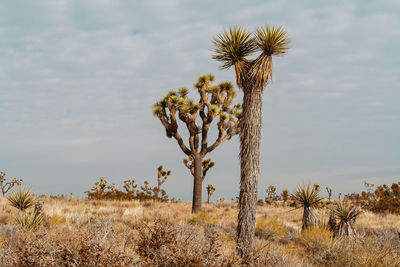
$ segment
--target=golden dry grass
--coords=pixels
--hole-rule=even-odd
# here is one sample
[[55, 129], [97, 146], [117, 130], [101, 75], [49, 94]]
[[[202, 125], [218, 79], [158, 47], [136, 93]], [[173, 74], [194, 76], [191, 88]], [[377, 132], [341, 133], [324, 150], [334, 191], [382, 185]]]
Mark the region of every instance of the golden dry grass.
[[[0, 266], [171, 266], [237, 266], [248, 263], [258, 266], [396, 266], [400, 257], [400, 239], [396, 231], [400, 228], [400, 216], [388, 214], [382, 215], [366, 212], [360, 215], [355, 226], [358, 236], [350, 240], [332, 238], [332, 233], [326, 229], [318, 228], [301, 232], [302, 209], [294, 209], [290, 207], [257, 206], [256, 240], [254, 256], [246, 261], [239, 260], [235, 253], [235, 239], [237, 212], [236, 203], [217, 203], [203, 204], [202, 212], [191, 215], [191, 203], [173, 203], [93, 200], [73, 198], [60, 199], [47, 197], [42, 197], [46, 218], [41, 227], [36, 232], [27, 232], [19, 229], [13, 225], [17, 211], [9, 206], [6, 199], [0, 197]], [[322, 221], [326, 221], [330, 212], [326, 208], [319, 208], [318, 213]]]

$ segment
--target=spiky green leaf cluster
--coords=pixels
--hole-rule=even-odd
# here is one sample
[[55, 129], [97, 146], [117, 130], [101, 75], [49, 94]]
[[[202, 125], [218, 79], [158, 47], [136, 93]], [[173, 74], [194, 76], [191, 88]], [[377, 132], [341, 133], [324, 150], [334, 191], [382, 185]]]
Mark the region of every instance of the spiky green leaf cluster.
[[209, 84], [214, 81], [215, 77], [213, 74], [202, 74], [200, 75], [199, 75], [197, 83], [195, 83], [194, 87], [198, 89], [200, 89], [204, 86], [208, 84]]
[[210, 105], [209, 108], [209, 112], [214, 116], [215, 116], [219, 115], [220, 111], [219, 107], [216, 105]]
[[187, 88], [183, 87], [179, 89], [178, 90], [178, 95], [179, 93], [180, 97], [184, 97], [187, 96], [188, 92], [189, 94], [189, 90]]
[[20, 212], [15, 219], [15, 222], [17, 226], [21, 229], [26, 230], [34, 230], [38, 228], [43, 220], [44, 217], [43, 214], [39, 214], [35, 212]]
[[291, 195], [294, 201], [298, 204], [304, 207], [311, 207], [315, 205], [322, 200], [323, 200], [323, 196], [319, 196], [319, 187], [309, 184], [306, 186], [303, 182], [303, 184], [298, 186], [297, 190]]
[[20, 210], [20, 211], [24, 211], [35, 205], [36, 199], [35, 194], [29, 189], [28, 189], [24, 186], [18, 188], [8, 195], [7, 198], [11, 206], [12, 206]]
[[258, 49], [260, 50], [268, 56], [285, 54], [289, 50], [290, 40], [287, 35], [287, 31], [281, 27], [277, 27], [269, 25], [265, 25], [265, 26], [258, 28], [255, 33], [255, 43]]
[[206, 189], [208, 193], [208, 194], [212, 195], [215, 190], [216, 189], [212, 186], [214, 185], [208, 184], [210, 185], [207, 185]]
[[333, 210], [336, 217], [338, 218], [343, 222], [349, 222], [353, 220], [359, 216], [362, 212], [360, 208], [353, 205], [352, 204], [342, 200], [340, 200], [335, 202], [335, 207]]
[[209, 168], [207, 169], [212, 168], [215, 164], [216, 163], [212, 161], [211, 158], [209, 158], [207, 159], [202, 162], [203, 168]]
[[223, 65], [219, 68], [223, 69], [227, 69], [233, 66], [237, 62], [242, 60], [246, 57], [252, 55], [256, 48], [254, 41], [251, 35], [247, 29], [240, 27], [229, 27], [215, 37], [213, 39], [214, 48], [213, 51], [215, 53], [212, 58], [223, 63]]

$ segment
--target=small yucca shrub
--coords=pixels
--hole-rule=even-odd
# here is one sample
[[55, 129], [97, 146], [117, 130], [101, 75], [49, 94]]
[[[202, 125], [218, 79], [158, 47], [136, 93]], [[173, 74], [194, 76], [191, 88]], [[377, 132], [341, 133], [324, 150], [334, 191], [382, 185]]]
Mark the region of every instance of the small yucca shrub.
[[360, 208], [355, 206], [348, 202], [344, 201], [338, 201], [335, 203], [335, 207], [333, 211], [336, 217], [340, 220], [335, 233], [335, 236], [346, 237], [344, 236], [351, 237], [356, 233], [353, 227], [357, 218], [361, 213], [362, 212]]
[[16, 218], [15, 220], [18, 227], [25, 230], [33, 230], [37, 229], [43, 220], [43, 214], [41, 214], [34, 212], [20, 212]]
[[19, 188], [18, 188], [8, 195], [7, 198], [11, 206], [16, 208], [20, 210], [22, 212], [26, 210], [35, 205], [36, 201], [35, 194], [29, 189], [28, 189], [24, 186]]
[[299, 205], [304, 208], [302, 224], [302, 229], [306, 229], [310, 227], [314, 227], [318, 226], [318, 219], [317, 214], [314, 207], [324, 198], [319, 195], [320, 190], [320, 186], [316, 184], [313, 185], [309, 184], [307, 186], [303, 183], [302, 185], [299, 185], [297, 190], [291, 196], [295, 203]]

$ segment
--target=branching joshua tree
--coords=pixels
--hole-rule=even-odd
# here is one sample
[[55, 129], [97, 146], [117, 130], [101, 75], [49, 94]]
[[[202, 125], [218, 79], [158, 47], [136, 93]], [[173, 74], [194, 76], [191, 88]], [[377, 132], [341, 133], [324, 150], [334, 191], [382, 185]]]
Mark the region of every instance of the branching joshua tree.
[[[200, 211], [202, 200], [202, 183], [207, 172], [214, 164], [210, 159], [204, 160], [205, 155], [211, 152], [223, 142], [230, 139], [239, 132], [239, 123], [241, 116], [241, 104], [232, 105], [232, 101], [236, 94], [232, 82], [222, 82], [217, 85], [210, 84], [214, 79], [214, 75], [203, 75], [199, 76], [198, 80], [195, 86], [200, 96], [198, 103], [188, 97], [188, 88], [180, 88], [177, 92], [171, 91], [153, 105], [153, 114], [158, 117], [165, 128], [167, 137], [175, 139], [179, 145], [181, 149], [189, 158], [184, 161], [185, 166], [189, 168], [194, 178], [192, 210], [193, 213]], [[218, 135], [215, 141], [210, 144], [208, 142], [208, 134], [212, 121], [218, 117], [217, 127], [218, 131]], [[178, 119], [187, 127], [189, 134], [188, 146], [184, 141], [178, 129]]]
[[[253, 245], [255, 229], [256, 211], [257, 193], [258, 179], [260, 171], [260, 149], [262, 122], [262, 97], [264, 89], [272, 77], [273, 68], [272, 63], [272, 56], [285, 54], [288, 51], [290, 42], [287, 36], [287, 32], [283, 28], [266, 25], [257, 29], [252, 36], [245, 28], [238, 27], [230, 28], [217, 35], [213, 40], [215, 54], [212, 58], [223, 63], [220, 69], [228, 69], [232, 67], [235, 69], [236, 77], [236, 82], [239, 88], [243, 90], [243, 113], [240, 125], [240, 150], [241, 170], [237, 235], [237, 251], [241, 257], [247, 257]], [[257, 58], [252, 59], [247, 58], [255, 52], [260, 52]]]
[[323, 200], [323, 197], [319, 196], [320, 186], [315, 184], [315, 185], [308, 184], [307, 186], [303, 184], [303, 185], [298, 187], [294, 194], [292, 194], [292, 199], [299, 205], [304, 208], [303, 213], [302, 230], [312, 227], [318, 227], [318, 217], [315, 208], [314, 208], [316, 204]]
[[6, 172], [0, 172], [0, 186], [2, 193], [3, 196], [5, 196], [5, 195], [9, 190], [15, 186], [20, 186], [22, 182], [22, 179], [17, 179], [15, 178], [9, 181], [6, 181]]
[[210, 198], [213, 193], [214, 193], [215, 189], [213, 186], [214, 185], [209, 184], [206, 188], [207, 192], [207, 203], [210, 203]]
[[167, 179], [171, 173], [171, 170], [166, 171], [164, 170], [162, 165], [160, 165], [157, 169], [157, 187], [153, 188], [156, 199], [157, 198], [159, 197], [159, 193], [161, 190], [161, 186]]

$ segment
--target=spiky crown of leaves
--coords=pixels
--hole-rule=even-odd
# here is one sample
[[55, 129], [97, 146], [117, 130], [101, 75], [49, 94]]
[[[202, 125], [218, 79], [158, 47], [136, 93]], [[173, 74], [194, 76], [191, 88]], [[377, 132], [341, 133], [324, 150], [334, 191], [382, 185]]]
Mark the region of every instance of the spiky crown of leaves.
[[206, 188], [208, 192], [214, 192], [215, 190], [214, 186], [210, 184], [209, 185], [208, 184]]
[[266, 55], [270, 56], [275, 55], [281, 55], [287, 53], [291, 42], [287, 34], [287, 31], [282, 27], [277, 27], [269, 25], [265, 25], [256, 29], [253, 36], [246, 28], [234, 26], [224, 30], [224, 31], [213, 38], [213, 42], [214, 48], [211, 50], [215, 53], [212, 58], [224, 64], [219, 68], [224, 69], [232, 67], [236, 62], [245, 60], [245, 58], [253, 54], [257, 51], [260, 51]]
[[[213, 52], [215, 53], [212, 58], [222, 63], [220, 69], [227, 69], [234, 66], [236, 74], [236, 81], [240, 89], [244, 89], [245, 85], [249, 82], [254, 86], [263, 89], [272, 77], [272, 61], [271, 56], [276, 55], [281, 55], [287, 53], [291, 42], [287, 35], [287, 31], [283, 28], [269, 25], [265, 25], [255, 30], [253, 37], [247, 29], [240, 27], [230, 27], [219, 34], [213, 39]], [[250, 61], [246, 58], [258, 50], [262, 53], [255, 59]]]
[[355, 206], [350, 203], [343, 200], [339, 200], [335, 202], [335, 206], [333, 210], [334, 213], [337, 218], [344, 222], [348, 222], [358, 217], [362, 212], [360, 208]]
[[294, 201], [298, 204], [305, 207], [311, 207], [313, 206], [322, 200], [323, 200], [323, 196], [319, 196], [320, 187], [318, 185], [314, 185], [308, 184], [307, 186], [303, 183], [303, 184], [298, 186], [297, 190], [291, 195]]

